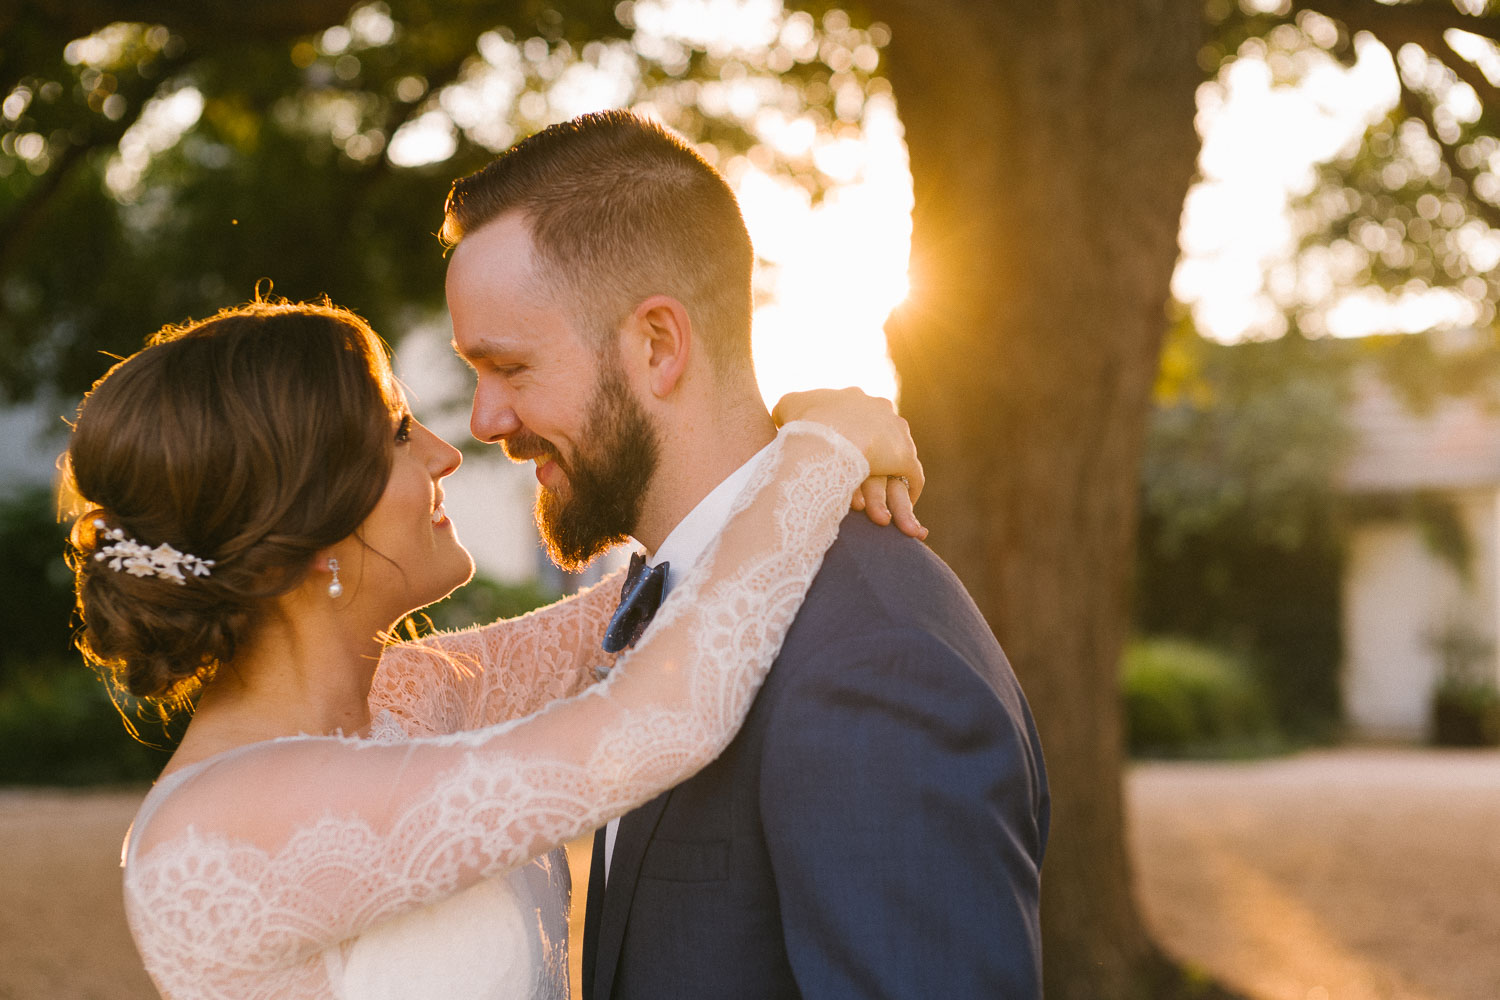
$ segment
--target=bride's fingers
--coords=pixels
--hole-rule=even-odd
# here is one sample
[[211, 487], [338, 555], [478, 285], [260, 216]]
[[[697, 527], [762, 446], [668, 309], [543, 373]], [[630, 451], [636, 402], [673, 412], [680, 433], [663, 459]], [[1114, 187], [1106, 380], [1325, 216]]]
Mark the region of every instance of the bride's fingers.
[[851, 509], [864, 512], [873, 523], [884, 526], [894, 523], [903, 533], [919, 540], [925, 540], [929, 533], [914, 514], [913, 485], [904, 477], [871, 476], [862, 483], [851, 500]]
[[920, 497], [925, 485], [925, 474], [920, 461], [913, 456], [914, 469], [904, 477], [910, 502], [914, 505]]
[[887, 504], [887, 476], [871, 476], [864, 481], [859, 488], [857, 496], [861, 504], [858, 509], [863, 509], [869, 519], [877, 525], [888, 525], [891, 521], [891, 512]]
[[925, 540], [929, 532], [918, 520], [913, 510], [916, 487], [904, 477], [890, 477], [886, 483], [886, 505], [895, 524], [903, 533], [919, 540]]

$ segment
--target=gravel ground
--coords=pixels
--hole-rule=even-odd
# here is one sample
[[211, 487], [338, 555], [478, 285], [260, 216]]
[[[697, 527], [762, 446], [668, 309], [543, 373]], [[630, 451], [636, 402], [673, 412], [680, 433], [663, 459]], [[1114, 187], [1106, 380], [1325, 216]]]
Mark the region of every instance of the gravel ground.
[[1157, 938], [1173, 955], [1206, 969], [1257, 1000], [1500, 1000], [1500, 753], [1396, 750], [1341, 750], [1245, 764], [1152, 764], [1135, 768], [1129, 785], [1133, 851], [1143, 908]]
[[[1500, 1000], [1500, 753], [1357, 749], [1312, 753], [1277, 761], [1236, 764], [1150, 764], [1136, 767], [1129, 778], [1131, 839], [1145, 916], [1167, 951], [1214, 974], [1257, 1000]], [[120, 841], [142, 793], [138, 791], [0, 790], [0, 1000], [152, 1000], [156, 995], [140, 970], [124, 925], [117, 868]]]

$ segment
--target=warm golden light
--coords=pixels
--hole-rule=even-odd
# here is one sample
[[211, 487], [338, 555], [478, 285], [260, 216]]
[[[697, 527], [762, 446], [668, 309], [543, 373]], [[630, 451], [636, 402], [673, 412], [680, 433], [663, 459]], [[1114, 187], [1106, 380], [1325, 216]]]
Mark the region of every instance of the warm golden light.
[[833, 139], [815, 153], [822, 168], [840, 181], [816, 206], [803, 188], [769, 175], [741, 158], [724, 167], [739, 196], [754, 245], [764, 263], [757, 285], [764, 300], [755, 315], [754, 341], [757, 376], [768, 404], [786, 392], [815, 387], [856, 385], [873, 394], [895, 397], [896, 377], [886, 351], [883, 327], [887, 315], [907, 295], [912, 195], [906, 152], [893, 100], [877, 95], [867, 103], [859, 137]]

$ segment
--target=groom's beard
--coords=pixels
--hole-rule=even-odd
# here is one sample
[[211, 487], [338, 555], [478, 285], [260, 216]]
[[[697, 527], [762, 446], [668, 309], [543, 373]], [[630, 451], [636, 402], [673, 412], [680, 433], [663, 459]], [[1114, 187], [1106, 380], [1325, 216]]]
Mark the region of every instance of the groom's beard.
[[599, 380], [591, 398], [579, 452], [565, 459], [547, 440], [525, 433], [505, 441], [506, 454], [521, 461], [549, 455], [563, 473], [565, 481], [558, 489], [539, 488], [534, 515], [552, 561], [565, 570], [579, 571], [603, 552], [625, 541], [638, 523], [645, 495], [659, 461], [658, 432], [619, 374], [607, 365], [601, 365]]

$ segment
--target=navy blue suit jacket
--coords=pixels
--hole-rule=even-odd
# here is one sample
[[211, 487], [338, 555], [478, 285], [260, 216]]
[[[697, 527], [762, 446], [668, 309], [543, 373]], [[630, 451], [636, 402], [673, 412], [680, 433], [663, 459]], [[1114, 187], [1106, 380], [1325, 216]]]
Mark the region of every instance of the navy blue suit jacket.
[[694, 777], [622, 819], [606, 892], [602, 892], [602, 833], [597, 838], [588, 894], [583, 962], [584, 1000], [766, 1000], [770, 998], [989, 997], [1025, 1000], [1041, 997], [1039, 877], [1049, 822], [1049, 802], [1040, 744], [1024, 697], [992, 632], [957, 579], [925, 546], [858, 514], [847, 518], [739, 735], [721, 757]]

